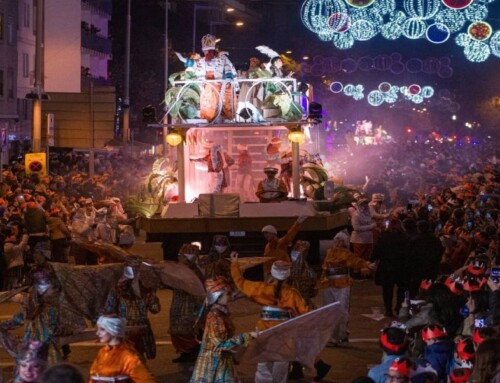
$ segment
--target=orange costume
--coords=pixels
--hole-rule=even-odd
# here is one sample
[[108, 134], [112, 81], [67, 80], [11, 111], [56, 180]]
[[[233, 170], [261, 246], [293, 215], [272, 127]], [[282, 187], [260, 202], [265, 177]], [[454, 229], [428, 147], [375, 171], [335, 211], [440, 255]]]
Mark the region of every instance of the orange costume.
[[308, 312], [309, 308], [304, 300], [298, 291], [285, 284], [282, 287], [280, 297], [275, 297], [275, 291], [276, 283], [250, 281], [245, 279], [237, 262], [231, 263], [231, 274], [236, 287], [252, 300], [259, 304], [264, 306], [262, 311], [261, 318], [257, 323], [257, 330], [264, 330], [275, 326], [291, 318]]
[[291, 244], [300, 230], [301, 224], [296, 221], [284, 236], [280, 238], [276, 237], [271, 241], [266, 244], [264, 251], [264, 257], [269, 257], [271, 261], [264, 264], [264, 275], [266, 279], [269, 274], [270, 268], [273, 262], [277, 260], [281, 260], [291, 262], [290, 258], [288, 254], [288, 248]]
[[339, 289], [352, 285], [353, 281], [349, 274], [349, 270], [353, 270], [358, 273], [363, 268], [367, 268], [371, 264], [367, 261], [357, 256], [348, 250], [343, 248], [329, 248], [322, 265], [322, 273], [320, 283], [322, 287], [331, 287]]
[[121, 383], [157, 383], [153, 375], [142, 361], [137, 351], [131, 346], [126, 343], [121, 343], [114, 346], [105, 345], [99, 352], [90, 369], [90, 376], [89, 383], [99, 383], [110, 382], [109, 378], [115, 378], [115, 381]]

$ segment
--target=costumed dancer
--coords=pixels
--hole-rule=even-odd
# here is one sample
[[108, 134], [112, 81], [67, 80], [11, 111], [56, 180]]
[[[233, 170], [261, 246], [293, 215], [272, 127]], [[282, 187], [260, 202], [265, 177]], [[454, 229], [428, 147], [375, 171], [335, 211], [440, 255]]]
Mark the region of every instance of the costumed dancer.
[[40, 383], [43, 373], [47, 367], [48, 353], [49, 348], [47, 343], [36, 341], [23, 343], [16, 359], [17, 366], [13, 383]]
[[235, 366], [232, 353], [228, 351], [237, 346], [247, 346], [252, 338], [257, 336], [257, 332], [243, 333], [235, 335], [235, 327], [229, 315], [228, 303], [231, 297], [232, 288], [226, 279], [222, 277], [215, 278], [206, 280], [205, 285], [207, 293], [204, 310], [206, 316], [204, 329], [204, 333], [199, 356], [198, 356], [190, 383], [235, 383], [240, 381], [237, 376], [237, 372]]
[[355, 195], [356, 201], [348, 210], [351, 219], [351, 223], [353, 227], [353, 231], [351, 235], [350, 241], [353, 247], [353, 251], [355, 255], [366, 260], [370, 259], [373, 249], [373, 230], [376, 226], [376, 224], [373, 220], [370, 211], [367, 199], [360, 195]]
[[205, 162], [207, 165], [209, 177], [209, 181], [208, 183], [210, 191], [214, 193], [223, 192], [226, 187], [230, 184], [229, 173], [229, 166], [233, 165], [235, 161], [226, 151], [224, 151], [220, 145], [216, 145], [213, 141], [207, 141], [204, 146], [206, 153], [204, 157], [197, 159], [192, 159], [192, 161], [201, 162]]
[[314, 304], [311, 300], [318, 294], [317, 285], [317, 276], [314, 270], [310, 269], [307, 259], [310, 247], [309, 241], [297, 240], [294, 245], [290, 253], [291, 263], [292, 264], [291, 273], [288, 283], [294, 288], [298, 290], [310, 308], [314, 308]]
[[[309, 308], [304, 300], [298, 291], [286, 284], [291, 272], [291, 265], [289, 261], [278, 260], [273, 263], [271, 270], [272, 282], [262, 282], [250, 281], [244, 278], [238, 262], [238, 253], [234, 252], [231, 255], [231, 272], [232, 278], [237, 288], [248, 297], [255, 302], [262, 305], [261, 318], [257, 323], [257, 331], [266, 330], [294, 317], [308, 312]], [[289, 363], [280, 361], [278, 362], [272, 362], [258, 363], [255, 378], [256, 383], [270, 382], [277, 383], [282, 383], [287, 381]], [[319, 360], [315, 364], [317, 371], [317, 375], [314, 380], [319, 381], [326, 375], [330, 368], [330, 366]]]
[[357, 256], [349, 251], [349, 241], [345, 239], [345, 233], [341, 232], [334, 237], [332, 248], [328, 250], [322, 265], [322, 273], [320, 279], [320, 285], [325, 288], [322, 291], [323, 305], [339, 302], [342, 308], [346, 313], [345, 320], [339, 324], [330, 342], [331, 345], [337, 345], [348, 340], [348, 326], [350, 302], [350, 289], [353, 281], [350, 275], [350, 270], [357, 272], [361, 272], [362, 275], [369, 275], [376, 265]]
[[[203, 305], [203, 297], [194, 296], [180, 289], [173, 289], [172, 300], [170, 311], [170, 326], [169, 331], [174, 349], [181, 355], [171, 361], [175, 363], [193, 363], [198, 355], [199, 343], [196, 337], [194, 326], [199, 312]], [[203, 282], [203, 276], [198, 264], [199, 260], [199, 247], [192, 244], [186, 243], [181, 246], [178, 255], [178, 260], [190, 268], [198, 277]]]
[[101, 348], [91, 366], [89, 383], [107, 383], [111, 382], [128, 383], [156, 383], [155, 378], [144, 363], [141, 355], [130, 345], [124, 341], [126, 326], [126, 319], [115, 316], [100, 316], [97, 322], [97, 330], [96, 334], [100, 343], [105, 343], [105, 347]]
[[[265, 247], [263, 256], [268, 257], [270, 261], [281, 260], [288, 262], [291, 262], [288, 252], [288, 248], [294, 240], [300, 230], [302, 224], [307, 218], [307, 216], [299, 216], [294, 223], [283, 237], [278, 238], [277, 233], [278, 235], [277, 229], [271, 225], [264, 226], [261, 231], [267, 243]], [[264, 277], [266, 278], [269, 274], [271, 261], [264, 264]]]
[[270, 167], [276, 167], [280, 165], [281, 163], [281, 152], [280, 154], [281, 143], [282, 143], [279, 137], [273, 137], [269, 142], [266, 148], [266, 154], [267, 166]]
[[283, 70], [283, 62], [280, 55], [275, 51], [268, 47], [263, 45], [255, 47], [257, 50], [263, 54], [269, 57], [270, 59], [269, 63], [266, 65], [266, 69], [271, 73], [271, 77], [284, 78], [289, 78], [293, 76], [294, 72], [289, 72], [285, 77]]
[[32, 286], [23, 304], [23, 309], [10, 319], [0, 323], [0, 330], [5, 331], [11, 330], [24, 325], [24, 339], [26, 342], [35, 341], [43, 342], [50, 346], [49, 351], [50, 361], [55, 362], [63, 359], [69, 352], [69, 348], [67, 345], [59, 346], [58, 337], [70, 335], [82, 330], [85, 326], [83, 319], [69, 318], [62, 314], [60, 305], [61, 289], [61, 285], [54, 271], [39, 248], [41, 244], [38, 244], [34, 254], [35, 265], [33, 269], [30, 273], [29, 279]]
[[238, 144], [237, 147], [239, 153], [236, 162], [238, 166], [237, 173], [237, 179], [236, 184], [237, 190], [240, 194], [240, 198], [243, 202], [254, 201], [256, 197], [251, 193], [255, 188], [252, 175], [252, 157], [249, 152], [247, 144]]
[[207, 255], [203, 257], [200, 261], [204, 273], [205, 279], [211, 279], [220, 276], [225, 277], [229, 282], [230, 278], [230, 265], [229, 256], [231, 252], [231, 248], [228, 237], [223, 235], [214, 235], [211, 247]]
[[287, 200], [288, 190], [286, 184], [280, 179], [276, 178], [276, 174], [278, 173], [278, 169], [274, 167], [268, 167], [264, 168], [265, 175], [266, 173], [266, 178], [262, 180], [258, 183], [257, 188], [255, 194], [261, 203], [274, 202], [279, 202]]
[[114, 314], [121, 318], [126, 318], [128, 326], [134, 326], [127, 332], [127, 339], [135, 348], [143, 358], [152, 359], [156, 358], [156, 345], [150, 322], [147, 315], [148, 311], [154, 314], [159, 313], [161, 309], [159, 298], [156, 295], [156, 291], [145, 286], [140, 279], [139, 276], [142, 263], [142, 258], [138, 256], [128, 256], [125, 261], [124, 273], [113, 290], [109, 294], [106, 303], [104, 307], [103, 314], [108, 315]]
[[[226, 55], [216, 50], [217, 39], [215, 36], [208, 34], [202, 37], [202, 50], [205, 56], [194, 63], [194, 71], [198, 80], [221, 80], [216, 82], [208, 82], [201, 86], [200, 105], [200, 117], [210, 122], [216, 119], [219, 115], [219, 106], [222, 102], [221, 116], [231, 121], [234, 117], [234, 112], [237, 105], [235, 93], [239, 91], [238, 82], [234, 81], [237, 77], [237, 73], [233, 65]], [[220, 97], [224, 98], [220, 102]]]

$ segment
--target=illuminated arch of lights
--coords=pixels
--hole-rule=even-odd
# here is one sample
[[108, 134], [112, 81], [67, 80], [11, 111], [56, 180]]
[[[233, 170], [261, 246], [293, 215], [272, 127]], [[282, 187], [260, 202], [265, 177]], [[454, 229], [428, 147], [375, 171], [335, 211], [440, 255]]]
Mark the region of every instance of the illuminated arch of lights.
[[[337, 49], [346, 50], [352, 48], [357, 41], [366, 41], [378, 35], [392, 41], [402, 37], [414, 40], [424, 39], [435, 44], [441, 44], [450, 40], [463, 47], [465, 57], [472, 62], [483, 62], [491, 56], [500, 57], [500, 36], [485, 20], [489, 13], [489, 4], [496, 0], [353, 0], [305, 0], [301, 9], [301, 19], [306, 28], [317, 34], [320, 40], [332, 42]], [[378, 94], [374, 93], [373, 99], [378, 100]]]

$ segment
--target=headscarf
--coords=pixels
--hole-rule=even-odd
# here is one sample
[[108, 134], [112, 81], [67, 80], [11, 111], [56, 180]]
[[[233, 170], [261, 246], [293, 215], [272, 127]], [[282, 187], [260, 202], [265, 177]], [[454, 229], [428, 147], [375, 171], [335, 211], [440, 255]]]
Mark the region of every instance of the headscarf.
[[212, 279], [208, 279], [205, 281], [205, 285], [207, 293], [207, 303], [212, 304], [216, 303], [219, 298], [226, 292], [231, 292], [231, 287], [228, 281], [223, 276], [219, 276]]
[[97, 322], [97, 325], [102, 328], [112, 336], [118, 338], [122, 338], [125, 336], [126, 322], [126, 318], [120, 318], [116, 316], [100, 316]]

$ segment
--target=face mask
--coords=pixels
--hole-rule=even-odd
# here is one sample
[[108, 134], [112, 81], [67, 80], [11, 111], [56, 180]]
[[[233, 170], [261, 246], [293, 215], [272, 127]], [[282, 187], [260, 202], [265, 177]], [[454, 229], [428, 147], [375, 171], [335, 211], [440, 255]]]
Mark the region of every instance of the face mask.
[[184, 257], [190, 262], [192, 262], [194, 259], [195, 258], [195, 254], [183, 254]]
[[301, 253], [299, 252], [301, 251], [293, 250], [291, 252], [291, 257], [293, 261], [295, 261], [299, 259]]
[[227, 246], [225, 246], [215, 245], [215, 250], [219, 253], [223, 253], [227, 248]]
[[123, 274], [125, 278], [130, 279], [134, 279], [134, 271], [132, 267], [130, 266], [125, 266], [124, 269], [124, 274]]

